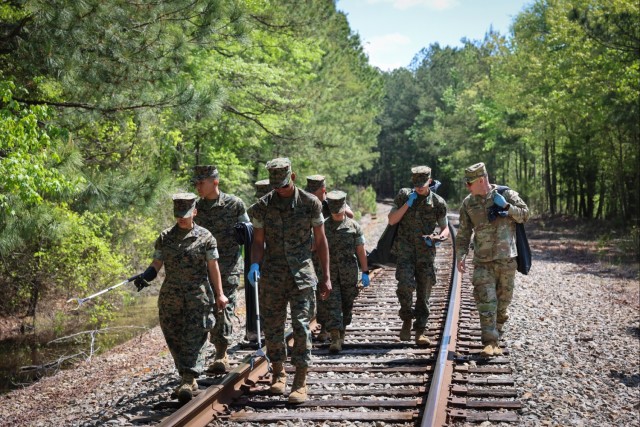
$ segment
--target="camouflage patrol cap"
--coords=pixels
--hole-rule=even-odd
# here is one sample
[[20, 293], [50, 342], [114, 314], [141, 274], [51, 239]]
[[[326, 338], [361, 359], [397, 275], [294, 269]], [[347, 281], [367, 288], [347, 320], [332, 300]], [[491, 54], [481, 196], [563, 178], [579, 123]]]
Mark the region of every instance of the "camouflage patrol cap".
[[480, 177], [487, 176], [487, 172], [484, 163], [480, 162], [473, 165], [465, 169], [464, 178], [466, 182], [470, 182]]
[[431, 176], [431, 168], [427, 166], [418, 166], [411, 168], [412, 176], [412, 182], [415, 187], [422, 187], [426, 185]]
[[215, 165], [198, 165], [193, 168], [193, 176], [191, 180], [194, 183], [198, 181], [203, 180], [210, 177], [217, 178], [219, 177], [219, 173]]
[[279, 188], [287, 186], [289, 184], [291, 176], [291, 161], [287, 158], [277, 158], [267, 162], [266, 167], [269, 172], [269, 181], [273, 188]]
[[256, 190], [255, 195], [256, 198], [260, 198], [266, 194], [270, 191], [271, 191], [271, 183], [270, 185], [268, 178], [263, 180], [256, 181], [254, 185]]
[[327, 202], [331, 213], [340, 213], [345, 211], [346, 207], [346, 198], [347, 194], [342, 191], [334, 190], [327, 193]]
[[305, 190], [306, 191], [312, 193], [314, 193], [321, 188], [323, 188], [326, 186], [325, 181], [325, 177], [321, 175], [313, 175], [311, 176], [307, 176], [307, 184]]
[[174, 209], [174, 217], [179, 218], [185, 218], [190, 216], [195, 208], [197, 196], [192, 193], [175, 193], [172, 197]]

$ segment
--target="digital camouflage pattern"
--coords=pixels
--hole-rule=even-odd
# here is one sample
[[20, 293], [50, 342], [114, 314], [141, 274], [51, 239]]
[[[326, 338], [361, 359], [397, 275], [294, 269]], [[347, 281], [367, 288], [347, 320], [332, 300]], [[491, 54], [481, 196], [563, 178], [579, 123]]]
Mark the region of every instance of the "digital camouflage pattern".
[[256, 199], [258, 199], [262, 197], [271, 191], [271, 184], [270, 184], [268, 179], [266, 179], [262, 180], [256, 181], [254, 185], [255, 189], [255, 193], [254, 195]]
[[211, 200], [201, 198], [196, 204], [198, 214], [193, 218], [196, 223], [210, 231], [217, 241], [219, 256], [218, 262], [221, 276], [223, 292], [229, 301], [225, 309], [217, 312], [215, 325], [211, 333], [211, 342], [215, 344], [229, 345], [233, 331], [233, 320], [237, 299], [237, 289], [243, 269], [243, 263], [241, 257], [241, 246], [236, 242], [234, 226], [238, 221], [248, 221], [244, 202], [236, 196], [220, 192], [219, 199]]
[[209, 178], [219, 178], [219, 172], [215, 165], [198, 165], [194, 167], [192, 181], [194, 183], [198, 181], [203, 180]]
[[357, 284], [359, 271], [356, 251], [356, 247], [364, 245], [365, 239], [361, 226], [355, 221], [345, 216], [344, 221], [336, 221], [330, 217], [325, 223], [325, 230], [330, 252], [330, 271], [332, 286], [332, 290], [327, 300], [318, 302], [319, 306], [326, 307], [327, 318], [325, 328], [330, 331], [336, 329], [343, 331], [351, 323], [353, 304], [358, 294]]
[[215, 238], [204, 228], [195, 224], [192, 230], [183, 230], [176, 225], [163, 231], [155, 242], [154, 258], [163, 261], [165, 272], [165, 278], [159, 293], [158, 304], [160, 325], [180, 376], [187, 374], [200, 375], [204, 366], [204, 348], [208, 333], [213, 325], [215, 306], [214, 294], [208, 278], [207, 261], [219, 258]]
[[499, 217], [493, 221], [489, 221], [488, 209], [493, 206], [493, 197], [497, 192], [496, 185], [492, 184], [489, 193], [485, 196], [476, 196], [469, 194], [463, 201], [460, 210], [460, 224], [456, 239], [456, 250], [458, 256], [466, 255], [469, 251], [469, 246], [472, 234], [474, 232], [474, 262], [488, 262], [499, 259], [509, 259], [517, 256], [517, 250], [515, 240], [515, 222], [525, 223], [529, 217], [529, 211], [527, 206], [517, 193], [511, 189], [504, 191], [503, 195], [510, 205], [507, 217]]
[[321, 175], [312, 175], [306, 177], [307, 181], [307, 184], [304, 190], [310, 193], [314, 193], [321, 188], [323, 188], [326, 186], [325, 181], [325, 177]]
[[480, 162], [473, 165], [465, 169], [464, 178], [466, 182], [471, 182], [480, 177], [487, 176], [486, 168], [484, 163]]
[[323, 224], [320, 201], [313, 195], [294, 187], [294, 195], [289, 198], [282, 198], [275, 192], [269, 193], [257, 202], [253, 211], [253, 227], [265, 229], [265, 253], [262, 261], [260, 285], [261, 289], [261, 309], [268, 355], [272, 362], [283, 362], [286, 358], [286, 347], [284, 339], [284, 329], [286, 317], [286, 304], [290, 303], [292, 324], [294, 333], [294, 346], [291, 357], [291, 363], [297, 367], [305, 367], [309, 366], [311, 347], [311, 334], [309, 329], [310, 311], [317, 283], [317, 278], [311, 259], [311, 236], [312, 228]]
[[269, 181], [273, 188], [278, 188], [286, 186], [289, 184], [291, 177], [291, 161], [287, 158], [277, 158], [268, 162], [266, 166], [269, 172]]
[[412, 175], [412, 184], [416, 187], [422, 187], [426, 185], [431, 176], [431, 168], [427, 166], [416, 166], [411, 169]]
[[[436, 248], [427, 246], [422, 236], [432, 234], [438, 225], [442, 228], [447, 227], [447, 205], [442, 197], [431, 191], [427, 196], [418, 196], [414, 203], [406, 212], [398, 224], [398, 229], [392, 248], [392, 252], [397, 258], [396, 264], [397, 294], [400, 304], [399, 314], [402, 321], [415, 319], [414, 324], [415, 329], [421, 329], [426, 327], [429, 314], [428, 302], [432, 288], [436, 281], [436, 271], [434, 263]], [[405, 204], [412, 191], [410, 188], [402, 188], [394, 200], [392, 210], [397, 210]], [[415, 309], [412, 309], [414, 290], [416, 294]]]
[[327, 193], [327, 202], [329, 209], [330, 213], [336, 213], [344, 212], [346, 208], [346, 193], [342, 191], [335, 190]]
[[195, 208], [195, 204], [197, 197], [194, 193], [177, 193], [172, 196], [173, 203], [174, 217], [179, 218], [184, 218], [190, 216]]
[[508, 319], [507, 308], [512, 299], [517, 263], [515, 259], [517, 252], [515, 240], [515, 222], [525, 223], [529, 217], [528, 207], [515, 191], [508, 189], [502, 194], [510, 205], [507, 217], [498, 217], [490, 222], [488, 210], [493, 206], [493, 196], [497, 192], [496, 185], [492, 184], [489, 193], [484, 196], [469, 194], [463, 201], [460, 210], [460, 223], [456, 239], [456, 253], [460, 257], [468, 254], [470, 241], [473, 233], [474, 251], [474, 271], [472, 279], [474, 294], [480, 317], [482, 341], [484, 345], [495, 343], [498, 336], [497, 325], [505, 323]]

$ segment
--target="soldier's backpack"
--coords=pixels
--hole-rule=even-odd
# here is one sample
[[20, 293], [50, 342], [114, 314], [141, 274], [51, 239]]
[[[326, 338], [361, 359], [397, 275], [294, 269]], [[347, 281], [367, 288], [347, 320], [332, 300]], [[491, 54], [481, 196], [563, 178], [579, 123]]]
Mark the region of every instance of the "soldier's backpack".
[[[532, 261], [531, 252], [526, 233], [523, 223], [516, 223], [516, 233], [517, 261], [517, 271], [526, 276], [530, 270]], [[501, 195], [510, 188], [506, 186], [500, 186], [498, 185], [496, 189]]]

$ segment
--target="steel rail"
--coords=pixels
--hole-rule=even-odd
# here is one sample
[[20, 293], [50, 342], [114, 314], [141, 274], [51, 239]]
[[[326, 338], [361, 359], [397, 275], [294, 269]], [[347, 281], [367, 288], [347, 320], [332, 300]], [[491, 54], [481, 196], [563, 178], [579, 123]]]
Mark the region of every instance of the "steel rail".
[[455, 241], [456, 233], [454, 227], [449, 222], [450, 237], [452, 242], [453, 254], [450, 295], [446, 319], [439, 349], [421, 423], [421, 427], [445, 426], [447, 415], [446, 411], [449, 386], [450, 388], [453, 369], [453, 357], [450, 357], [455, 351], [457, 337], [461, 288], [460, 277], [457, 270], [457, 262], [455, 250]]

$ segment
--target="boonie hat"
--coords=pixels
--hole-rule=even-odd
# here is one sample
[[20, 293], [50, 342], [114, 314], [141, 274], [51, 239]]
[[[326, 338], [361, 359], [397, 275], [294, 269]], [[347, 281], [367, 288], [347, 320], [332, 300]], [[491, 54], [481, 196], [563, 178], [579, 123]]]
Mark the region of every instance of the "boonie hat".
[[346, 210], [346, 198], [347, 194], [345, 192], [337, 190], [327, 192], [327, 201], [330, 213], [340, 213]]
[[270, 191], [271, 191], [271, 186], [269, 182], [269, 179], [258, 180], [254, 185], [255, 187], [255, 196], [256, 198], [260, 198], [265, 195]]
[[465, 169], [464, 178], [467, 183], [475, 180], [480, 177], [487, 176], [485, 165], [482, 161], [473, 165]]
[[311, 176], [307, 176], [307, 184], [305, 190], [306, 191], [312, 193], [314, 193], [321, 188], [323, 188], [326, 186], [325, 181], [325, 177], [321, 175], [313, 175]]
[[203, 180], [210, 177], [217, 178], [219, 177], [219, 173], [215, 165], [198, 165], [194, 167], [192, 181], [194, 183], [198, 181]]
[[267, 162], [266, 167], [269, 172], [269, 181], [273, 188], [279, 188], [287, 186], [289, 184], [291, 177], [291, 161], [287, 158], [277, 158]]
[[418, 166], [411, 168], [412, 176], [412, 182], [415, 187], [422, 187], [426, 185], [431, 176], [431, 168], [427, 166]]
[[194, 193], [190, 193], [177, 193], [172, 196], [174, 211], [174, 217], [178, 218], [182, 218], [189, 217], [192, 213], [195, 207], [197, 197]]

